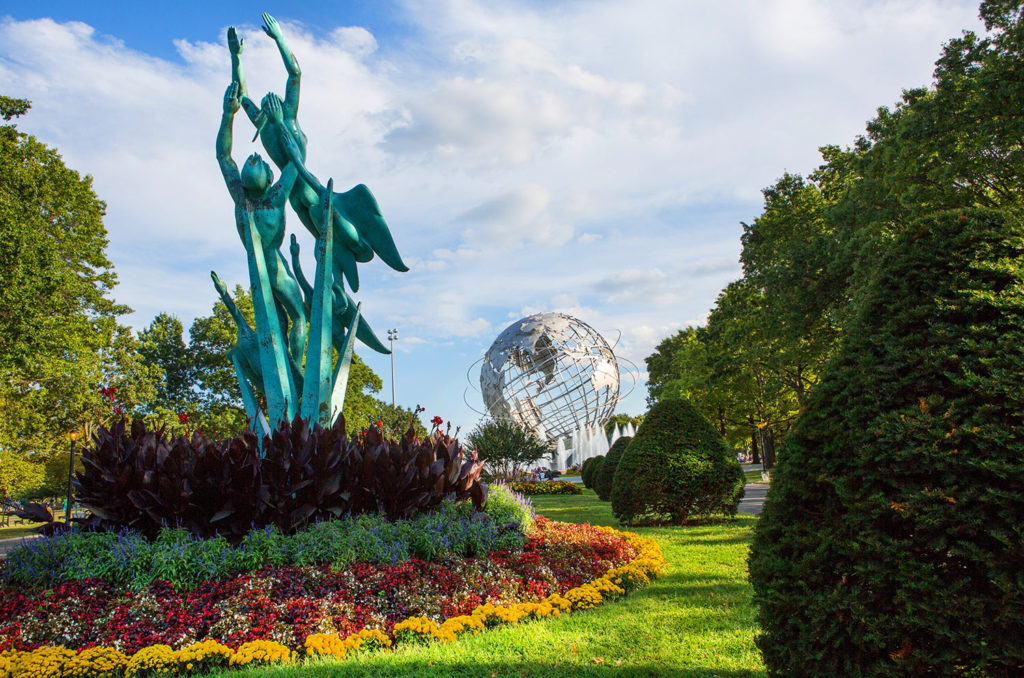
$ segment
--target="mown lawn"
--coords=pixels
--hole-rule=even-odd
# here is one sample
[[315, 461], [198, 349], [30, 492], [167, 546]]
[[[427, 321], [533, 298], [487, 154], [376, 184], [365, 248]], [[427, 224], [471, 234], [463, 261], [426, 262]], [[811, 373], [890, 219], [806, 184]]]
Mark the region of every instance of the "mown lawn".
[[748, 482], [763, 482], [761, 474], [763, 472], [759, 469], [755, 470], [744, 471], [745, 481]]
[[[498, 628], [448, 644], [433, 644], [352, 656], [340, 661], [225, 672], [225, 676], [240, 678], [297, 678], [301, 676], [471, 676], [475, 677], [534, 676], [651, 676], [735, 678], [766, 675], [753, 640], [757, 630], [745, 566], [755, 517], [742, 515], [734, 519], [724, 519], [707, 525], [681, 528], [644, 528], [635, 530], [658, 541], [669, 564], [667, 573], [640, 592], [593, 610], [575, 613], [565, 617]], [[589, 489], [584, 495], [536, 497], [537, 512], [555, 520], [616, 526], [608, 504], [600, 502]]]
[[24, 523], [5, 527], [0, 527], [0, 540], [19, 538], [35, 534], [33, 531], [36, 526], [41, 525], [41, 523]]

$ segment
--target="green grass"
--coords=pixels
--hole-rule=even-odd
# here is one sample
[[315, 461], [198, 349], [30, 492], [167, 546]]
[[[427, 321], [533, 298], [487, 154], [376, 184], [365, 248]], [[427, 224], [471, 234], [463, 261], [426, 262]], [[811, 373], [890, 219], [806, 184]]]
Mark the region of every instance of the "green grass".
[[[43, 523], [25, 521], [15, 516], [10, 519], [11, 525], [4, 527], [0, 527], [0, 540], [19, 538], [27, 536], [34, 536], [33, 528], [42, 525]], [[55, 521], [62, 522], [64, 519], [64, 510], [55, 510], [53, 513]]]
[[0, 540], [19, 538], [34, 534], [33, 529], [42, 523], [21, 523], [23, 524], [4, 527], [0, 527]]
[[756, 470], [752, 470], [744, 472], [746, 482], [762, 482], [761, 470], [760, 469]]
[[[354, 655], [339, 661], [224, 672], [235, 678], [297, 678], [301, 676], [478, 676], [482, 677], [561, 676], [649, 676], [742, 678], [767, 675], [753, 640], [757, 630], [746, 569], [746, 559], [756, 517], [741, 515], [733, 520], [722, 520], [695, 527], [635, 529], [639, 533], [657, 539], [670, 566], [667, 572], [646, 588], [619, 601], [560, 618], [501, 627], [448, 644], [436, 644]], [[591, 489], [582, 494], [533, 497], [537, 512], [554, 520], [616, 526], [608, 503], [599, 502]]]

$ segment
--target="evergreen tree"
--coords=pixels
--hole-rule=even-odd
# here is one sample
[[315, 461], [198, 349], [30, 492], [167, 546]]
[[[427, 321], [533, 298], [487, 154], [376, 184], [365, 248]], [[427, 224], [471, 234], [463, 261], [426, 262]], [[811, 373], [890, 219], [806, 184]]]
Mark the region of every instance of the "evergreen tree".
[[1024, 461], [1024, 224], [999, 212], [957, 210], [936, 214], [906, 229], [882, 262], [871, 286], [857, 302], [857, 316], [780, 457], [751, 551], [750, 570], [764, 635], [758, 641], [772, 676], [1021, 675], [1024, 665]]

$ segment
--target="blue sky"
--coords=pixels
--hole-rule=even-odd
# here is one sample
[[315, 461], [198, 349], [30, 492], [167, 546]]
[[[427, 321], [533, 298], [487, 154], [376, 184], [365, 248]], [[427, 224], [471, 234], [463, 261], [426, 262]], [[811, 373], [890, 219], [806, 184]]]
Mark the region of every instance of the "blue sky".
[[[556, 310], [578, 316], [612, 341], [622, 332], [616, 353], [640, 365], [660, 339], [689, 324], [702, 323], [721, 289], [738, 275], [740, 223], [759, 215], [762, 189], [786, 171], [806, 173], [816, 166], [819, 145], [851, 143], [878, 106], [896, 102], [902, 89], [928, 84], [942, 43], [965, 29], [980, 30], [976, 3], [956, 0], [746, 0], [727, 3], [473, 0], [295, 3], [194, 2], [0, 2], [0, 93], [34, 101], [20, 128], [59, 148], [69, 165], [94, 177], [96, 191], [106, 202], [111, 255], [120, 279], [116, 297], [136, 310], [127, 320], [138, 329], [164, 310], [185, 322], [209, 313], [216, 297], [207, 273], [213, 268], [231, 285], [246, 281], [244, 254], [234, 229], [231, 202], [218, 173], [212, 147], [229, 72], [224, 30], [234, 23], [247, 41], [243, 57], [252, 95], [283, 90], [285, 74], [273, 43], [259, 31], [261, 10], [277, 17], [304, 71], [299, 119], [309, 138], [308, 166], [317, 175], [344, 187], [364, 182], [373, 190], [411, 272], [398, 275], [376, 260], [360, 268], [365, 316], [381, 337], [390, 326], [401, 330], [396, 358], [398, 400], [471, 429], [479, 416], [463, 403], [467, 370], [508, 323], [531, 313]], [[363, 349], [362, 354], [386, 383], [380, 397], [390, 398], [390, 360]], [[647, 390], [642, 381], [619, 410], [640, 414]], [[233, 155], [240, 159], [258, 149], [239, 131]], [[289, 231], [298, 233], [308, 258], [312, 244], [291, 214]]]

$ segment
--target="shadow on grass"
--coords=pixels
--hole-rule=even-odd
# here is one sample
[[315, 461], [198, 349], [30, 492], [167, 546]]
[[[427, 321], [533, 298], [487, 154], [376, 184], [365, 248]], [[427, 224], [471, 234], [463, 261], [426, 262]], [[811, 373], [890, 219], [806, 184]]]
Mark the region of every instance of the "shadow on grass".
[[489, 662], [481, 663], [441, 662], [426, 664], [421, 660], [397, 660], [384, 665], [336, 664], [308, 664], [300, 667], [268, 669], [257, 674], [262, 678], [295, 678], [299, 676], [353, 678], [368, 676], [393, 676], [430, 678], [453, 677], [465, 678], [578, 677], [598, 676], [620, 678], [635, 677], [708, 678], [762, 678], [765, 672], [701, 667], [673, 667], [662, 664], [636, 663], [617, 665], [610, 662], [586, 665], [531, 662]]

